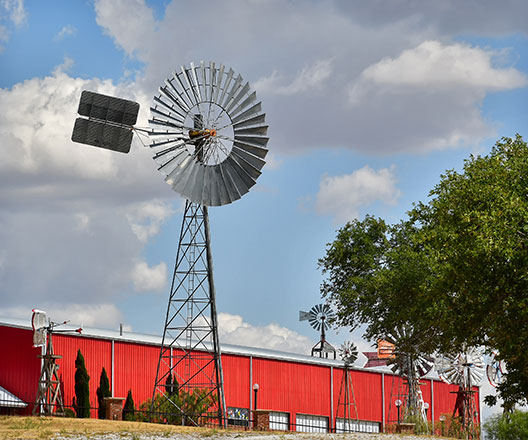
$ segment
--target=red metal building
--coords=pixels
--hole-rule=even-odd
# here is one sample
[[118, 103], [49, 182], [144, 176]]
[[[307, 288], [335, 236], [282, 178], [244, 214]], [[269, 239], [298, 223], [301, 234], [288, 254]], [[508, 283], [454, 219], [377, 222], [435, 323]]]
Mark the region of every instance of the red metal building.
[[[338, 402], [344, 369], [343, 362], [275, 351], [222, 344], [222, 357], [226, 406], [231, 417], [245, 417], [253, 407], [253, 384], [259, 383], [258, 408], [272, 411], [270, 417], [274, 429], [325, 431], [336, 427], [336, 411], [339, 407], [338, 418], [343, 417], [343, 408]], [[75, 359], [79, 348], [83, 354], [90, 378], [91, 406], [97, 407], [96, 391], [102, 367], [108, 372], [113, 397], [125, 397], [130, 389], [137, 405], [151, 397], [159, 354], [160, 337], [126, 332], [122, 335], [118, 332], [106, 330], [84, 329], [82, 335], [54, 334], [55, 353], [61, 355], [59, 374], [64, 384], [64, 403], [70, 406], [74, 395]], [[39, 348], [32, 348], [32, 332], [30, 324], [14, 319], [0, 319], [0, 386], [28, 404], [27, 412], [36, 400], [37, 386], [40, 371]], [[397, 410], [394, 403], [403, 388], [402, 379], [382, 369], [353, 368], [350, 372], [358, 414], [359, 430], [369, 432], [382, 431], [386, 425], [397, 422]], [[455, 405], [457, 387], [432, 378], [423, 378], [421, 388], [424, 401], [429, 404], [428, 419], [437, 422], [442, 414], [451, 414]], [[475, 389], [478, 412], [479, 390]]]

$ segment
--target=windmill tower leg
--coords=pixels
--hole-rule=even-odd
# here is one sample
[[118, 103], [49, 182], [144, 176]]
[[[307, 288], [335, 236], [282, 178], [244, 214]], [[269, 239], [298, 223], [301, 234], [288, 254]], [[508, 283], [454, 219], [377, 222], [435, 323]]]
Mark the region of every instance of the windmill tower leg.
[[[161, 394], [182, 417], [182, 424], [199, 425], [202, 414], [193, 414], [180, 397], [200, 392], [199, 403], [203, 410], [209, 413], [214, 412], [220, 426], [224, 425], [225, 403], [223, 389], [223, 378], [218, 331], [210, 240], [208, 214], [207, 208], [187, 200], [184, 213], [173, 277], [169, 298], [151, 408], [152, 412], [156, 394]], [[167, 392], [166, 385], [169, 376], [177, 380], [179, 387], [179, 397]]]
[[[356, 428], [359, 428], [358, 414], [353, 385], [350, 376], [350, 368], [345, 367], [342, 378], [335, 419], [334, 417], [335, 423], [334, 431], [338, 433], [337, 421], [339, 414], [339, 408], [343, 406], [343, 422], [342, 433], [348, 433], [353, 431], [352, 426], [352, 420], [355, 420], [356, 424]], [[352, 417], [351, 406], [354, 406], [355, 418]]]
[[58, 372], [59, 365], [55, 362], [63, 356], [53, 354], [52, 333], [48, 333], [45, 355], [40, 356], [43, 360], [41, 372], [39, 379], [36, 403], [33, 409], [33, 415], [49, 416], [56, 415], [64, 415], [64, 408]]

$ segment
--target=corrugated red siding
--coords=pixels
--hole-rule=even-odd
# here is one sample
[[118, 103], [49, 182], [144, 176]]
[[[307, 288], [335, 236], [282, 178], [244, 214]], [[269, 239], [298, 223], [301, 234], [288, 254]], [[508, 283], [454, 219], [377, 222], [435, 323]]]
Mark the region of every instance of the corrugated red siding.
[[222, 354], [222, 365], [224, 377], [224, 384], [226, 404], [231, 407], [246, 408], [250, 408], [250, 397], [252, 390], [252, 385], [250, 382], [250, 358], [246, 357], [227, 354]]
[[[84, 358], [87, 371], [90, 377], [89, 385], [90, 393], [90, 406], [94, 407], [98, 406], [96, 391], [99, 386], [100, 376], [104, 366], [110, 381], [111, 379], [111, 341], [91, 338], [77, 335], [73, 336], [60, 334], [54, 334], [53, 338], [54, 352], [64, 357], [59, 360], [59, 379], [64, 383], [64, 401], [65, 405], [72, 405], [75, 394], [74, 388], [75, 382], [74, 378], [75, 374], [75, 360], [77, 356], [78, 350], [80, 350]], [[91, 417], [95, 416], [94, 410]]]
[[253, 382], [259, 384], [260, 388], [258, 392], [258, 408], [263, 409], [272, 409], [278, 411], [291, 412], [293, 408], [299, 413], [318, 415], [330, 415], [330, 368], [325, 366], [309, 365], [294, 362], [257, 358], [253, 358]]
[[115, 389], [114, 394], [115, 397], [126, 397], [128, 390], [132, 390], [134, 401], [137, 405], [151, 398], [154, 384], [160, 351], [159, 347], [142, 344], [115, 341], [114, 346], [115, 365], [114, 370]]
[[[41, 363], [37, 356], [41, 353], [41, 348], [32, 348], [33, 340], [33, 332], [28, 330], [4, 326], [0, 326], [0, 351], [2, 354], [0, 357], [0, 386], [13, 394], [28, 403], [36, 401], [38, 381], [40, 375]], [[32, 406], [29, 406], [26, 412], [32, 411]]]
[[[228, 407], [250, 408], [253, 384], [258, 383], [260, 387], [258, 394], [258, 408], [290, 413], [290, 420], [294, 423], [297, 414], [319, 415], [328, 417], [332, 427], [338, 407], [342, 417], [343, 407], [339, 407], [339, 397], [344, 369], [327, 365], [306, 364], [301, 362], [271, 359], [247, 355], [223, 354], [223, 365], [226, 403]], [[0, 326], [1, 351], [5, 355], [0, 358], [0, 385], [27, 402], [32, 402], [36, 399], [37, 383], [40, 371], [39, 349], [32, 348], [32, 330]], [[110, 380], [112, 376], [112, 340], [87, 336], [54, 334], [55, 353], [64, 356], [58, 362], [60, 366], [59, 374], [64, 384], [65, 405], [71, 405], [74, 394], [75, 359], [79, 348], [83, 354], [90, 379], [91, 406], [97, 407], [96, 393], [102, 368], [105, 367]], [[114, 397], [125, 397], [130, 388], [132, 392], [137, 406], [151, 397], [159, 356], [159, 346], [142, 343], [114, 340]], [[383, 408], [382, 389], [384, 384], [385, 424], [394, 423], [397, 419], [397, 412], [394, 401], [404, 393], [405, 386], [399, 377], [366, 370], [350, 370], [350, 377], [352, 381], [359, 419], [382, 422]], [[433, 384], [434, 390], [434, 417], [437, 421], [441, 414], [452, 414], [456, 398], [457, 387], [434, 380]], [[431, 379], [424, 379], [421, 388], [424, 401], [431, 405]], [[478, 389], [476, 389], [477, 410], [480, 411]], [[431, 408], [427, 416], [431, 420], [432, 413]], [[252, 364], [253, 372], [252, 381], [250, 374]]]
[[[349, 376], [353, 386], [353, 391], [358, 413], [359, 420], [381, 421], [382, 415], [382, 406], [380, 397], [382, 392], [381, 375], [375, 372], [351, 370]], [[341, 405], [339, 405], [340, 393], [344, 393], [343, 386], [344, 369], [334, 368], [334, 418], [339, 407], [339, 412], [338, 417], [343, 417], [344, 407], [344, 395], [341, 396]], [[351, 414], [355, 417], [354, 407], [350, 406]]]

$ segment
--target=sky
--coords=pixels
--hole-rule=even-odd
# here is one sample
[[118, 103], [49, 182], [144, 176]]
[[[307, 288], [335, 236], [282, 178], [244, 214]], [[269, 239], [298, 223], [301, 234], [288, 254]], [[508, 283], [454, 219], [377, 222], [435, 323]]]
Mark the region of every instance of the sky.
[[[321, 302], [319, 287], [323, 279], [317, 263], [340, 228], [348, 221], [370, 214], [397, 223], [416, 202], [423, 201], [446, 169], [460, 169], [469, 154], [486, 154], [501, 136], [528, 135], [528, 3], [521, 0], [416, 1], [292, 0], [159, 1], [133, 0], [54, 0], [46, 1], [0, 0], [0, 316], [29, 318], [33, 307], [46, 310], [54, 321], [68, 320], [86, 326], [117, 329], [121, 322], [127, 330], [156, 334], [162, 332], [184, 201], [164, 183], [149, 150], [136, 136], [128, 156], [71, 142], [71, 134], [82, 89], [134, 100], [141, 104], [138, 127], [148, 127], [149, 107], [159, 87], [179, 66], [203, 60], [226, 64], [248, 80], [262, 102], [270, 128], [267, 162], [256, 186], [238, 202], [209, 210], [221, 342], [308, 353], [319, 336], [298, 314]], [[352, 338], [363, 351], [371, 346], [357, 334], [341, 329], [327, 333], [327, 338], [335, 347]]]

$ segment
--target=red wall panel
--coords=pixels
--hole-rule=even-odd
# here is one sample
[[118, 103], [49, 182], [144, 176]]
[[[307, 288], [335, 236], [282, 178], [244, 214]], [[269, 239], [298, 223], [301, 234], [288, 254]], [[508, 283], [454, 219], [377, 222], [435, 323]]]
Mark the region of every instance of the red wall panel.
[[224, 387], [226, 406], [250, 409], [250, 394], [252, 391], [252, 385], [250, 382], [250, 358], [248, 357], [226, 354], [222, 354], [222, 365], [224, 377]]
[[[90, 396], [90, 406], [94, 408], [98, 406], [96, 391], [99, 386], [101, 372], [103, 367], [105, 368], [110, 381], [111, 381], [111, 341], [76, 335], [55, 334], [53, 337], [54, 353], [64, 357], [58, 361], [59, 367], [59, 377], [62, 381], [64, 385], [64, 404], [70, 406], [72, 404], [75, 393], [74, 387], [75, 383], [75, 360], [77, 356], [78, 350], [80, 350], [84, 358], [87, 371], [90, 378], [89, 384]], [[94, 410], [91, 416], [95, 416]]]
[[289, 420], [294, 420], [294, 413], [300, 413], [330, 416], [330, 367], [314, 365], [253, 357], [253, 382], [259, 384], [260, 388], [258, 392], [258, 408], [263, 409], [272, 409], [277, 411], [294, 412]]
[[[8, 391], [28, 403], [36, 401], [38, 381], [40, 375], [41, 361], [37, 356], [41, 354], [41, 348], [33, 348], [33, 332], [29, 330], [5, 326], [0, 326], [0, 372], [0, 385]], [[29, 413], [32, 409], [31, 405], [27, 410]]]
[[[353, 392], [357, 408], [358, 416], [359, 420], [380, 421], [382, 416], [382, 406], [380, 397], [382, 392], [381, 385], [381, 374], [368, 371], [349, 370], [349, 377], [353, 386]], [[344, 370], [340, 368], [334, 368], [334, 418], [339, 407], [339, 412], [338, 417], [343, 417], [344, 408], [344, 385], [343, 380], [344, 374]], [[354, 406], [350, 406], [350, 415], [355, 418]]]
[[[160, 347], [143, 344], [115, 341], [114, 349], [115, 363], [115, 371], [114, 375], [115, 379], [115, 397], [121, 397], [125, 398], [129, 389], [131, 389], [136, 406], [151, 398], [153, 389], [160, 351]], [[162, 373], [166, 373], [165, 369]]]

